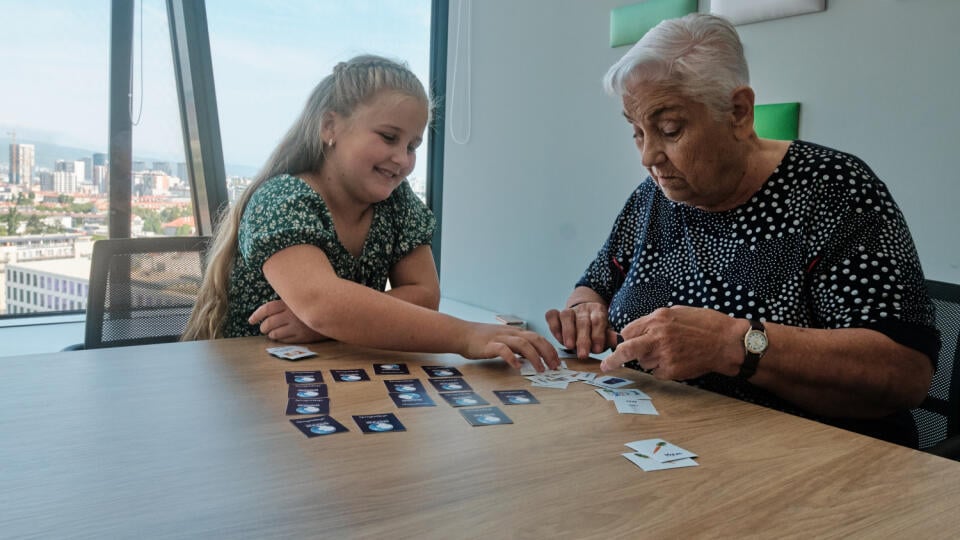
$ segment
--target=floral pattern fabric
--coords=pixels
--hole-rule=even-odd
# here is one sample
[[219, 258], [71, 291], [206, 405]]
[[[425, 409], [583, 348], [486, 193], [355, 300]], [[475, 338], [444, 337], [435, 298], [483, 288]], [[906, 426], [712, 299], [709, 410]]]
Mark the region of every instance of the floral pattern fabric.
[[[247, 319], [260, 305], [280, 298], [264, 277], [262, 266], [270, 256], [288, 247], [305, 244], [317, 246], [325, 253], [338, 277], [381, 291], [385, 289], [390, 270], [393, 266], [417, 247], [431, 242], [436, 222], [432, 213], [414, 193], [406, 181], [402, 182], [387, 199], [374, 205], [374, 213], [368, 234], [359, 257], [355, 257], [339, 242], [330, 212], [321, 196], [302, 180], [290, 175], [281, 175], [265, 181], [251, 197], [243, 213], [239, 227], [238, 247], [230, 277], [228, 310], [224, 331], [227, 337], [259, 335], [259, 327], [248, 324]], [[309, 279], [310, 269], [303, 269], [304, 279]]]

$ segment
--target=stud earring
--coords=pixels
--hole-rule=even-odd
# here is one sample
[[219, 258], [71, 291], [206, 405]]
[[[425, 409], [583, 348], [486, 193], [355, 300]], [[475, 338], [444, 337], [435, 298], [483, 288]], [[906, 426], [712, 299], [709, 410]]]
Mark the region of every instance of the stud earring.
[[336, 144], [335, 143], [334, 139], [331, 138], [328, 143], [328, 146], [332, 147]]

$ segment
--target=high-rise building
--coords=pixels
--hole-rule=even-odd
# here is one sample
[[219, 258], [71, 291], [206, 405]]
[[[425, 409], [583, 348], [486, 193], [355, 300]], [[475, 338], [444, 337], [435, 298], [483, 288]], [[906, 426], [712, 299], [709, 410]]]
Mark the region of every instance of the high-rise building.
[[78, 186], [84, 177], [84, 161], [78, 161], [58, 160], [55, 165], [53, 184], [54, 191], [67, 194], [78, 192]]
[[81, 180], [88, 182], [92, 181], [93, 162], [92, 158], [86, 157], [80, 159], [84, 165], [84, 176]]
[[108, 165], [108, 155], [104, 153], [94, 153], [92, 157], [93, 166], [104, 166]]
[[177, 172], [176, 176], [184, 183], [188, 182], [188, 175], [187, 164], [184, 162], [177, 162]]
[[109, 170], [108, 165], [104, 164], [96, 165], [95, 163], [93, 173], [93, 183], [95, 188], [95, 192], [102, 194], [108, 193], [109, 189], [108, 178], [109, 180]]
[[10, 170], [9, 175], [10, 183], [29, 187], [32, 183], [32, 179], [35, 166], [35, 146], [31, 144], [15, 143], [9, 144], [10, 154]]
[[154, 171], [161, 171], [168, 175], [173, 175], [172, 165], [169, 161], [154, 161], [152, 166]]

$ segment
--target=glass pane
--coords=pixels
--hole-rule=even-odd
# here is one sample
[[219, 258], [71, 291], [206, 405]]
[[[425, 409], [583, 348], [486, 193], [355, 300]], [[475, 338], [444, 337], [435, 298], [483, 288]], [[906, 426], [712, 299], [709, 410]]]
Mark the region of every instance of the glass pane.
[[104, 177], [98, 166], [104, 163], [107, 149], [110, 24], [110, 0], [46, 0], [39, 2], [0, 0], [0, 12], [4, 20], [0, 67], [6, 75], [0, 93], [0, 285], [0, 314], [20, 314], [85, 308], [86, 298], [76, 289], [60, 288], [61, 281], [87, 283], [93, 240], [106, 225], [108, 204], [102, 191]]
[[166, 7], [164, 0], [138, 0], [134, 14], [133, 79], [130, 112], [133, 129], [131, 232], [132, 237], [196, 235], [183, 140]]
[[[383, 0], [349, 1], [291, 0], [280, 2], [251, 0], [207, 0], [206, 4], [224, 157], [231, 204], [249, 183], [300, 112], [310, 92], [323, 77], [330, 73], [336, 63], [360, 54], [376, 54], [406, 62], [429, 90], [430, 18], [431, 0]], [[408, 179], [414, 190], [425, 200], [428, 157], [424, 143], [418, 151], [416, 168]]]
[[[85, 309], [93, 241], [107, 236], [109, 209], [118, 202], [109, 200], [108, 153], [111, 0], [46, 0], [39, 2], [0, 0], [0, 11], [4, 19], [4, 43], [0, 50], [0, 67], [8, 74], [16, 73], [16, 85], [7, 81], [0, 90], [0, 259], [0, 315]], [[145, 0], [135, 5], [131, 113], [133, 122], [133, 176], [132, 181], [133, 236], [192, 234], [191, 206], [183, 170], [184, 156], [165, 4], [162, 0]]]

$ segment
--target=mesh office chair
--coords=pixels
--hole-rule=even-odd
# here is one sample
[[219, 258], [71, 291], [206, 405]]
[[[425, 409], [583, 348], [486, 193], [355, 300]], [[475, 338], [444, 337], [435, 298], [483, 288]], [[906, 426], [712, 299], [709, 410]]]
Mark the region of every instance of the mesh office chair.
[[960, 460], [960, 406], [960, 349], [957, 344], [960, 340], [960, 285], [927, 280], [927, 288], [936, 310], [935, 318], [937, 327], [941, 333], [942, 346], [939, 355], [937, 368], [927, 397], [918, 409], [912, 411], [920, 436], [920, 448], [936, 454]]
[[202, 279], [209, 237], [157, 237], [151, 238], [117, 239], [99, 240], [94, 245], [87, 309], [84, 349], [170, 342], [177, 341], [182, 334], [194, 306]]

